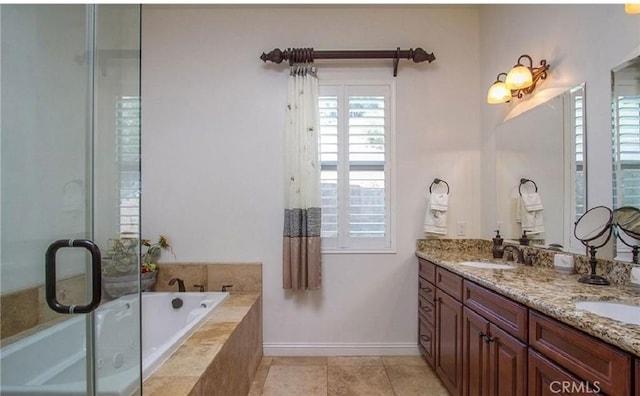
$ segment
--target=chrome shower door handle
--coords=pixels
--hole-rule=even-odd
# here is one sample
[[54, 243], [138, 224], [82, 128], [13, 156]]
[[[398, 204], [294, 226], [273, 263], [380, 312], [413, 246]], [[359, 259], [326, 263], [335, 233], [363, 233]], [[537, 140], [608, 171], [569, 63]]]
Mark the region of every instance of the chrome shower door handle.
[[[47, 303], [51, 309], [59, 313], [69, 314], [82, 313], [89, 313], [99, 306], [101, 299], [101, 254], [97, 245], [91, 241], [86, 239], [66, 239], [53, 242], [47, 249], [45, 259], [45, 294]], [[92, 278], [91, 282], [92, 298], [88, 305], [64, 305], [57, 301], [56, 284], [56, 254], [59, 249], [68, 247], [75, 248], [85, 248], [90, 252], [92, 263]]]

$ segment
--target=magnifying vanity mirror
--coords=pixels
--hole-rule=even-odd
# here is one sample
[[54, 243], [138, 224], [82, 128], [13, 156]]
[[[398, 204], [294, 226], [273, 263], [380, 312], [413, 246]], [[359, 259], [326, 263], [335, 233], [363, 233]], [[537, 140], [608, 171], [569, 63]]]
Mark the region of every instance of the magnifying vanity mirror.
[[[585, 117], [586, 88], [584, 83], [563, 91], [547, 101], [498, 125], [496, 129], [496, 221], [502, 235], [507, 239], [518, 239], [524, 232], [520, 205], [524, 189], [528, 194], [537, 191], [541, 202], [543, 232], [526, 232], [534, 244], [558, 244], [563, 246], [563, 250], [584, 254], [584, 247], [574, 236], [574, 223], [584, 212], [586, 205], [586, 175], [584, 150], [586, 134]], [[520, 180], [530, 180], [534, 182], [522, 185]]]
[[578, 220], [575, 224], [574, 231], [575, 237], [588, 249], [590, 257], [589, 261], [591, 269], [590, 274], [580, 277], [578, 282], [597, 285], [608, 285], [609, 281], [605, 278], [596, 274], [596, 267], [597, 263], [596, 254], [597, 250], [607, 244], [611, 238], [612, 230], [613, 212], [608, 207], [602, 206], [597, 206], [585, 212]]
[[634, 253], [634, 247], [639, 243], [636, 236], [640, 237], [640, 223], [638, 207], [640, 207], [640, 55], [612, 70], [612, 132], [613, 154], [613, 196], [614, 220], [616, 227], [615, 260], [637, 263], [637, 246]]
[[615, 209], [613, 213], [614, 234], [618, 241], [631, 249], [632, 255], [632, 261], [634, 264], [638, 264], [638, 255], [640, 248], [640, 209], [629, 206], [625, 206]]

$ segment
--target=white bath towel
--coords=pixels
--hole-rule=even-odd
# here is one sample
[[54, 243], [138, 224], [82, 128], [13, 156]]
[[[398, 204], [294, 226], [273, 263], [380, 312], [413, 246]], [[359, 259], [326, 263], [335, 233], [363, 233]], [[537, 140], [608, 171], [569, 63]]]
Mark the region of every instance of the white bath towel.
[[448, 193], [435, 193], [435, 192], [431, 194], [429, 199], [431, 210], [439, 211], [443, 211], [443, 212], [448, 210]]
[[542, 201], [540, 195], [536, 192], [529, 193], [522, 193], [522, 203], [524, 207], [527, 211], [534, 211], [543, 210]]
[[447, 212], [439, 210], [433, 210], [432, 205], [431, 197], [427, 201], [427, 209], [425, 214], [424, 223], [424, 232], [433, 234], [446, 235], [447, 233]]

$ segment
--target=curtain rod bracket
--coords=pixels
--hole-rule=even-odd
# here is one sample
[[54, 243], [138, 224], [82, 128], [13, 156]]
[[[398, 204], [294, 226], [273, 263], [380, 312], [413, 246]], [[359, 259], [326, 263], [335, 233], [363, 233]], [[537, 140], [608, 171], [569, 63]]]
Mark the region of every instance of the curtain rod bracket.
[[285, 51], [276, 48], [268, 53], [263, 52], [260, 58], [263, 62], [269, 61], [280, 65], [283, 61], [296, 62], [311, 62], [315, 59], [393, 59], [393, 76], [397, 77], [397, 71], [400, 58], [405, 59], [411, 59], [415, 63], [427, 61], [431, 64], [436, 58], [433, 53], [429, 53], [419, 47], [407, 50], [401, 50], [399, 46], [396, 50], [339, 50], [317, 51], [312, 48], [289, 48]]

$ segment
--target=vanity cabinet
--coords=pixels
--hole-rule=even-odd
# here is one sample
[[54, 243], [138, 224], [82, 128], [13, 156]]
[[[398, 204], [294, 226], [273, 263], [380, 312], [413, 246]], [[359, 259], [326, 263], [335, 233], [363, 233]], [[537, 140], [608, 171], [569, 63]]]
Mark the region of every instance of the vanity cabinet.
[[631, 383], [632, 361], [630, 355], [593, 337], [539, 313], [531, 311], [529, 320], [530, 324], [529, 341], [530, 346], [543, 354], [560, 366], [595, 385], [603, 393], [614, 396], [626, 396], [632, 394]]
[[640, 359], [605, 342], [468, 280], [429, 261], [419, 258], [419, 350], [453, 396], [516, 395], [546, 395], [579, 394], [592, 395], [598, 393], [614, 396], [640, 395]]
[[436, 288], [436, 308], [435, 331], [436, 336], [435, 349], [435, 371], [451, 395], [461, 395], [462, 386], [462, 304], [439, 288]]
[[435, 369], [435, 330], [434, 326], [435, 322], [435, 305], [436, 297], [435, 276], [436, 266], [432, 263], [425, 260], [419, 260], [419, 273], [418, 314], [418, 346], [421, 353], [429, 365]]
[[[494, 395], [525, 395], [527, 390], [527, 375], [526, 371], [527, 345], [492, 322], [496, 317], [498, 322], [511, 321], [506, 318], [501, 318], [498, 312], [512, 312], [514, 307], [512, 301], [508, 301], [508, 307], [503, 307], [495, 304], [502, 297], [465, 280], [465, 306], [463, 310], [463, 395], [467, 396]], [[515, 307], [518, 312], [524, 310], [526, 318], [526, 308], [516, 303]], [[520, 327], [516, 326], [511, 330], [517, 333], [521, 333]], [[467, 301], [474, 301], [472, 305], [478, 312], [473, 311]], [[480, 304], [482, 300], [488, 302], [487, 306]], [[512, 319], [522, 315], [508, 316]]]

